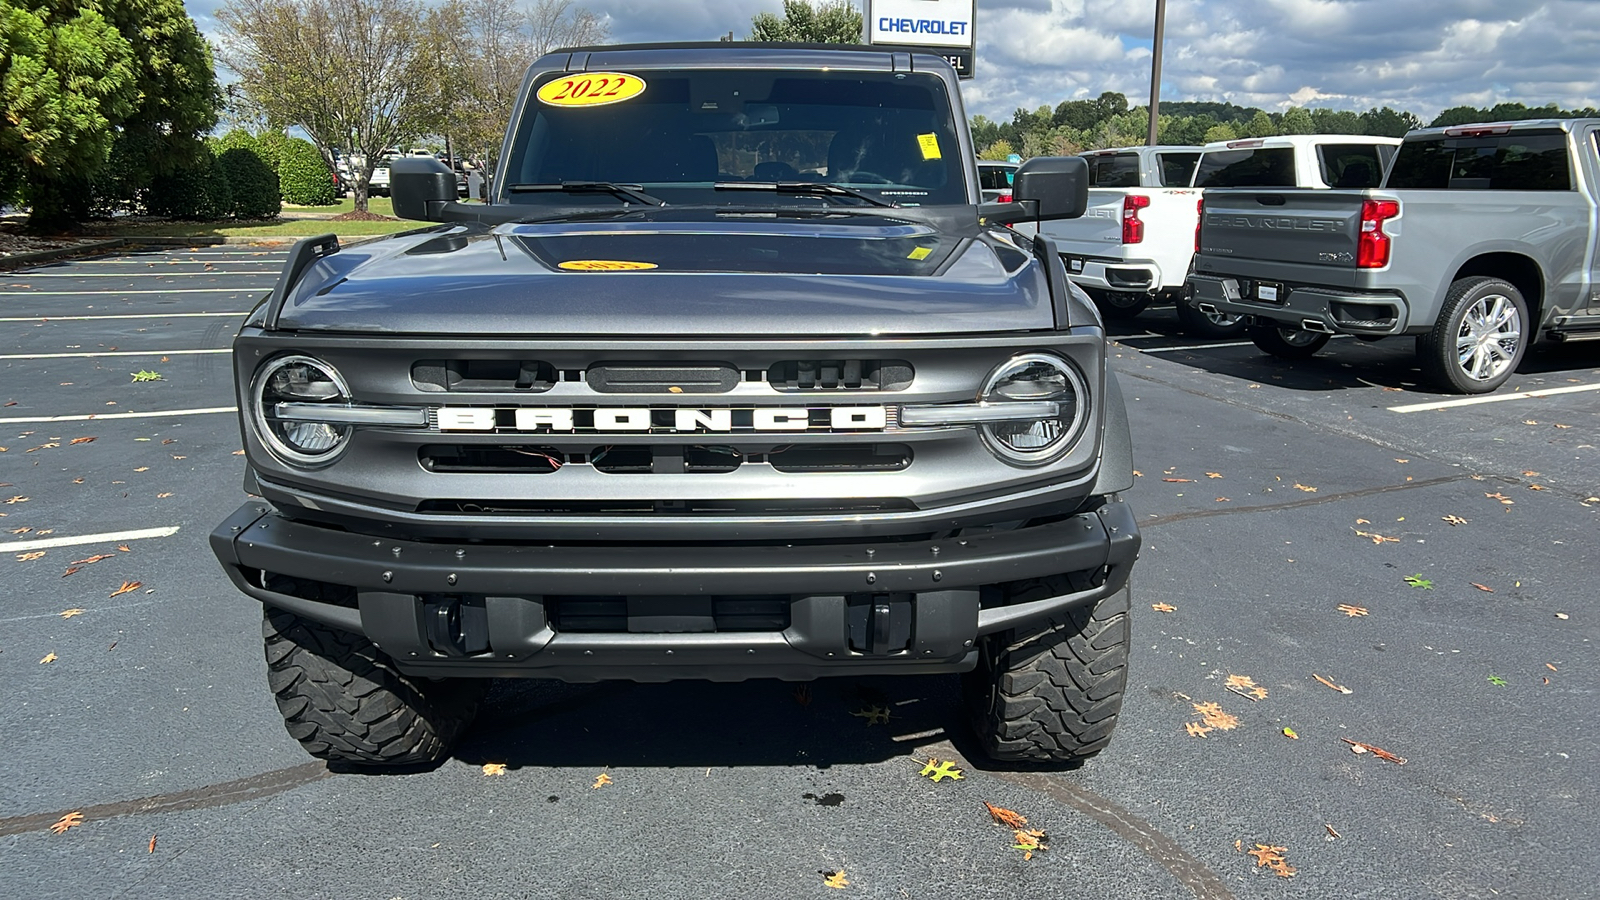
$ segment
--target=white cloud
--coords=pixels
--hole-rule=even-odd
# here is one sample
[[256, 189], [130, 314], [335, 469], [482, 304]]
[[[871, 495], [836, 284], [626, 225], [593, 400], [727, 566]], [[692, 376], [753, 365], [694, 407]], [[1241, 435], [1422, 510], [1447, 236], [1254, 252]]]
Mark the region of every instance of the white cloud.
[[[1518, 101], [1537, 106], [1551, 101], [1566, 107], [1600, 106], [1600, 72], [1593, 63], [1594, 48], [1600, 45], [1600, 2], [1585, 0], [1321, 0], [1184, 0], [1168, 3], [1162, 100], [1222, 100], [1273, 109], [1304, 103], [1359, 110], [1386, 105], [1409, 110], [1427, 119], [1448, 106]], [[978, 0], [976, 79], [963, 86], [967, 112], [1008, 120], [1012, 111], [1119, 90], [1135, 105], [1147, 102], [1154, 0]], [[609, 18], [614, 41], [711, 41], [730, 32], [744, 38], [755, 12], [781, 10], [781, 0], [578, 0]], [[207, 33], [215, 31], [214, 11], [222, 0], [186, 0], [187, 8]]]

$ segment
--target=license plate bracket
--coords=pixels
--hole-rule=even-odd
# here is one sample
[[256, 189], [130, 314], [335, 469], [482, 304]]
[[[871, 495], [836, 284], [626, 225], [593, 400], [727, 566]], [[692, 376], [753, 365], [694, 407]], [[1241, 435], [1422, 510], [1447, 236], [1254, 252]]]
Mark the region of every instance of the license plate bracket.
[[1281, 283], [1258, 281], [1254, 283], [1252, 292], [1255, 300], [1259, 302], [1281, 305], [1285, 303], [1287, 293]]

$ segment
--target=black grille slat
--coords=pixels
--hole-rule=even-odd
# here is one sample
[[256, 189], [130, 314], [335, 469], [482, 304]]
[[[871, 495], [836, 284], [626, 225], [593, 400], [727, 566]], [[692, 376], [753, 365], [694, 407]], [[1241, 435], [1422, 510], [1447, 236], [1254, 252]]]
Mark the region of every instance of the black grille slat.
[[740, 372], [737, 367], [726, 364], [698, 364], [608, 363], [591, 366], [584, 375], [590, 388], [600, 393], [657, 393], [690, 394], [725, 393], [734, 389], [740, 381]]
[[548, 391], [558, 380], [558, 372], [550, 363], [534, 360], [502, 359], [453, 359], [449, 360], [425, 360], [414, 363], [411, 372], [412, 382], [418, 390], [429, 392], [488, 393], [501, 392], [538, 393]]
[[653, 618], [652, 612], [670, 612], [687, 603], [700, 608], [709, 607], [710, 616], [692, 630], [718, 632], [781, 632], [790, 626], [791, 599], [786, 596], [720, 596], [709, 598], [690, 598], [605, 596], [601, 597], [553, 597], [544, 598], [553, 630], [562, 633], [659, 633], [640, 623], [643, 618]]
[[774, 363], [767, 371], [767, 381], [773, 389], [781, 391], [866, 391], [901, 391], [909, 387], [914, 377], [914, 370], [910, 363], [903, 360], [826, 359], [822, 360], [791, 360]]

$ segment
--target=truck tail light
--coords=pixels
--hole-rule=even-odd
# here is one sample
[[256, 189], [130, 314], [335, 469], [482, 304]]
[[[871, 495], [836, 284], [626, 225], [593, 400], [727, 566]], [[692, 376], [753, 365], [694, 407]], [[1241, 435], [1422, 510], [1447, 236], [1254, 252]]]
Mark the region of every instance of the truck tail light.
[[1399, 201], [1390, 200], [1369, 200], [1363, 200], [1361, 212], [1361, 229], [1359, 237], [1357, 256], [1357, 267], [1365, 269], [1385, 267], [1389, 262], [1391, 250], [1391, 238], [1382, 230], [1385, 222], [1398, 216], [1400, 211]]
[[1204, 200], [1203, 196], [1197, 200], [1197, 218], [1194, 237], [1194, 253], [1200, 254], [1200, 242], [1201, 222], [1203, 221], [1204, 207]]
[[1009, 203], [1013, 202], [1013, 193], [1011, 189], [1007, 189], [1000, 192], [997, 198], [997, 202], [1004, 203]]
[[1142, 243], [1144, 236], [1144, 223], [1138, 218], [1139, 210], [1146, 208], [1150, 205], [1150, 197], [1145, 195], [1130, 194], [1124, 196], [1123, 205], [1122, 228], [1122, 244], [1133, 244]]

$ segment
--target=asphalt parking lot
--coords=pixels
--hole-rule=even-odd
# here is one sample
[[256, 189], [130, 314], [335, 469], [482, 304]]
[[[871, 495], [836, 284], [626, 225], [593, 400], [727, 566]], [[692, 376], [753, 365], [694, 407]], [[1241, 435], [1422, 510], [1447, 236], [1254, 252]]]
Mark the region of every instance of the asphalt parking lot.
[[[1336, 341], [1312, 361], [1284, 364], [1244, 344], [1186, 339], [1168, 308], [1116, 326], [1112, 355], [1132, 417], [1139, 479], [1129, 497], [1146, 531], [1134, 582], [1134, 659], [1129, 694], [1111, 749], [1076, 772], [1007, 771], [984, 764], [964, 732], [954, 677], [739, 684], [500, 684], [456, 757], [433, 771], [383, 776], [331, 773], [287, 737], [266, 686], [258, 606], [232, 589], [206, 546], [206, 533], [243, 499], [227, 347], [240, 320], [275, 280], [284, 249], [229, 246], [142, 251], [0, 271], [0, 660], [0, 896], [7, 897], [870, 897], [1594, 897], [1600, 869], [1588, 845], [1600, 780], [1595, 642], [1600, 500], [1600, 347], [1579, 345], [1537, 351], [1499, 394], [1462, 400], [1420, 386], [1407, 342]], [[1048, 834], [1048, 849], [1027, 859], [982, 803], [1013, 809]], [[954, 761], [966, 777], [935, 782], [918, 775], [928, 757]], [[1246, 853], [1260, 845], [1281, 848], [1279, 874]], [[880, 704], [892, 711], [887, 725], [852, 714]], [[83, 823], [57, 835], [49, 826], [76, 811]], [[1207, 722], [1194, 706], [1215, 703], [1228, 717]], [[830, 891], [823, 874], [842, 872], [849, 885]]]

